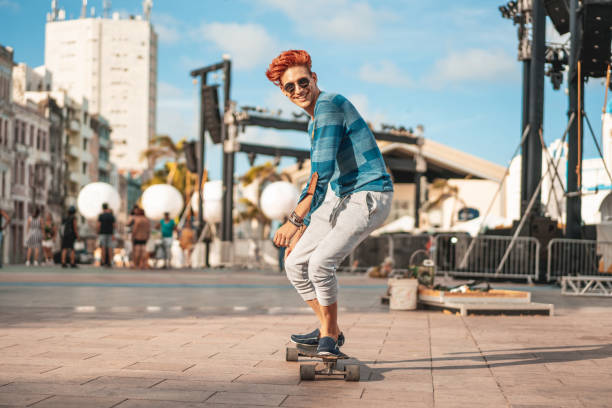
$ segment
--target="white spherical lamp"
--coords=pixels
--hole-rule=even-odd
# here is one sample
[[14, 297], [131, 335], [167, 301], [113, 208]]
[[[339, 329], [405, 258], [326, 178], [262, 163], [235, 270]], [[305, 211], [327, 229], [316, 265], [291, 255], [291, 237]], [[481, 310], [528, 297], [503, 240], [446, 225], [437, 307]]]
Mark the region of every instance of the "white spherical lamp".
[[146, 217], [153, 220], [159, 220], [163, 218], [165, 212], [168, 212], [171, 219], [175, 217], [179, 214], [183, 207], [184, 201], [181, 193], [173, 186], [166, 184], [156, 184], [149, 187], [143, 192], [141, 200], [142, 206], [145, 212]]
[[285, 217], [289, 216], [292, 210], [294, 209], [298, 202], [299, 196], [299, 192], [293, 184], [283, 181], [272, 183], [265, 187], [260, 198], [260, 206], [263, 212], [268, 218], [282, 221]]
[[[205, 182], [203, 192], [204, 199], [203, 206], [203, 214], [205, 222], [213, 223], [217, 223], [221, 221], [222, 215], [223, 185], [221, 180], [214, 180], [214, 181]], [[197, 193], [194, 193], [190, 201], [194, 214], [198, 213], [199, 205], [199, 198]]]
[[222, 200], [204, 200], [203, 215], [205, 221], [211, 223], [217, 223], [221, 222], [222, 216], [222, 207], [223, 203]]
[[102, 212], [102, 204], [107, 203], [110, 209], [112, 209], [116, 214], [120, 208], [120, 197], [116, 189], [110, 184], [102, 182], [96, 182], [85, 185], [80, 191], [77, 200], [77, 206], [80, 214], [87, 219], [97, 219], [98, 215]]
[[[223, 198], [223, 185], [221, 180], [214, 180], [214, 181], [205, 182], [203, 191], [204, 199], [204, 203], [207, 201], [213, 201], [217, 200], [221, 201]], [[197, 213], [198, 209], [199, 197], [196, 191], [192, 196], [190, 201], [193, 211]]]

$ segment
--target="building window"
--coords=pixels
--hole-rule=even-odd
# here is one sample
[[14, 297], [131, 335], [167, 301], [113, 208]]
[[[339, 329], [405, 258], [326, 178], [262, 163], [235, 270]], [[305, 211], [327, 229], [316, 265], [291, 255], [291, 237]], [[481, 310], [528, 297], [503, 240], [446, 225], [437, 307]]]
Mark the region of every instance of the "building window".
[[3, 139], [4, 139], [3, 135], [3, 131], [4, 127], [3, 126], [3, 122], [4, 122], [2, 118], [0, 118], [0, 145], [4, 144], [3, 143]]
[[47, 133], [45, 132], [41, 132], [42, 145], [42, 149], [43, 151], [47, 151]]
[[18, 143], [19, 139], [19, 128], [20, 130], [19, 120], [16, 119], [15, 121], [14, 128], [14, 145], [16, 145]]
[[87, 174], [87, 164], [88, 163], [84, 162], [82, 164], [82, 172], [83, 174]]
[[23, 185], [25, 184], [25, 163], [22, 159], [20, 162], [20, 184]]
[[21, 122], [21, 138], [20, 142], [25, 145], [26, 143], [26, 124], [25, 122]]
[[1, 197], [4, 198], [5, 196], [5, 186], [6, 182], [5, 180], [6, 172], [4, 171], [2, 171], [1, 192]]
[[34, 126], [32, 125], [30, 125], [30, 131], [29, 146], [33, 146], [34, 144]]
[[4, 125], [4, 131], [5, 137], [4, 142], [5, 146], [8, 146], [8, 120], [5, 120]]
[[36, 149], [39, 150], [40, 150], [41, 146], [41, 131], [39, 130], [37, 130], [36, 135]]
[[83, 150], [86, 151], [87, 151], [88, 147], [88, 139], [83, 139]]

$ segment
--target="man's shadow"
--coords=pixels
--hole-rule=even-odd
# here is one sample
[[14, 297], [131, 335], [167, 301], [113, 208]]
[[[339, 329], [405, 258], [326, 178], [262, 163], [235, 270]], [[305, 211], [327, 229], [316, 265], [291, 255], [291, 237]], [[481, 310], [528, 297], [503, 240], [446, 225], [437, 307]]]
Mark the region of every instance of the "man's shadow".
[[[436, 371], [453, 370], [469, 370], [487, 368], [536, 365], [541, 364], [603, 359], [612, 357], [612, 344], [596, 344], [589, 345], [534, 347], [517, 349], [483, 350], [484, 356], [479, 351], [469, 352], [447, 353], [448, 357], [444, 357], [403, 360], [381, 360], [367, 361], [355, 360], [346, 364], [356, 363], [362, 365], [362, 381], [380, 381], [385, 378], [384, 373], [394, 371], [419, 372], [432, 370]], [[451, 362], [450, 361], [460, 362], [457, 364], [436, 366], [432, 368], [431, 364], [427, 366], [422, 366], [417, 363]], [[406, 363], [406, 367], [379, 367], [383, 364], [397, 364]], [[481, 364], [460, 364], [468, 361], [481, 362]], [[416, 365], [410, 366], [411, 363]]]

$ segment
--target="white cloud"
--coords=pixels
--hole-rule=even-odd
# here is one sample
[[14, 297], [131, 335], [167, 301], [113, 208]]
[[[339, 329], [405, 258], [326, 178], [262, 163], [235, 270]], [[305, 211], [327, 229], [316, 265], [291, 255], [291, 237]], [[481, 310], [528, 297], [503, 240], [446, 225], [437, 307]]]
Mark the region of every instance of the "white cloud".
[[248, 24], [214, 22], [202, 24], [196, 32], [196, 34], [213, 43], [221, 52], [230, 54], [234, 66], [238, 69], [249, 69], [263, 62], [267, 62], [272, 56], [277, 54], [279, 49], [276, 45], [275, 39], [270, 36], [263, 25], [247, 23]]
[[16, 12], [17, 11], [19, 11], [20, 7], [18, 3], [14, 1], [8, 0], [0, 0], [0, 8], [4, 8], [9, 9]]
[[181, 23], [177, 19], [172, 16], [168, 14], [160, 13], [153, 13], [153, 19], [154, 29], [158, 35], [160, 42], [168, 44], [174, 44], [178, 42], [181, 38]]
[[317, 37], [335, 41], [340, 40], [351, 42], [372, 40], [382, 23], [396, 19], [396, 16], [391, 12], [380, 9], [374, 9], [366, 1], [338, 0], [309, 0], [306, 5], [302, 0], [259, 0], [263, 4], [284, 12], [290, 18], [300, 33], [304, 35]]
[[388, 60], [384, 60], [377, 63], [368, 63], [362, 66], [359, 72], [359, 78], [364, 81], [382, 85], [399, 86], [412, 86], [412, 81], [408, 75], [402, 72], [394, 62]]
[[167, 82], [159, 81], [158, 86], [157, 119], [157, 132], [161, 134], [169, 134], [174, 140], [178, 140], [182, 138], [192, 139], [197, 137], [199, 125], [198, 111], [199, 103], [196, 92], [189, 93], [178, 87]]
[[426, 77], [426, 82], [436, 86], [451, 82], [478, 81], [490, 81], [488, 82], [515, 80], [518, 76], [518, 63], [514, 57], [501, 50], [472, 49], [468, 49], [463, 51], [454, 51], [450, 53], [445, 57], [437, 61], [434, 66], [431, 74]]

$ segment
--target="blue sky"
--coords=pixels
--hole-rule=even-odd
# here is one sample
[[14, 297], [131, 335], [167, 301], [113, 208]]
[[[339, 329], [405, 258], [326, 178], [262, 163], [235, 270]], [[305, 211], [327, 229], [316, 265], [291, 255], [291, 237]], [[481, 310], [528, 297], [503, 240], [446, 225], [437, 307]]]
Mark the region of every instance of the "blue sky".
[[[241, 106], [248, 105], [284, 110], [284, 115], [296, 110], [264, 76], [268, 62], [283, 50], [298, 47], [310, 51], [321, 89], [344, 94], [355, 104], [367, 121], [414, 127], [421, 123], [425, 128], [425, 137], [505, 166], [520, 139], [521, 85], [521, 63], [516, 60], [517, 41], [516, 28], [509, 20], [502, 19], [497, 8], [502, 2], [481, 1], [359, 0], [154, 0], [152, 20], [159, 37], [157, 131], [177, 139], [197, 137], [197, 108], [196, 88], [188, 74], [191, 69], [220, 61], [225, 52], [232, 56], [233, 68], [231, 97]], [[14, 47], [16, 61], [35, 66], [44, 64], [44, 29], [46, 13], [50, 10], [51, 0], [0, 0], [0, 43]], [[554, 91], [546, 77], [544, 133], [547, 143], [560, 137], [566, 125], [567, 97], [563, 90]], [[309, 148], [306, 134], [252, 128], [239, 137], [245, 141], [303, 148]], [[597, 136], [601, 137], [601, 112], [604, 96], [603, 80], [592, 78], [587, 85], [585, 106]], [[125, 14], [141, 14], [142, 0], [112, 0], [113, 10]], [[213, 179], [219, 178], [221, 170], [219, 147], [208, 145], [207, 166]], [[78, 17], [82, 0], [58, 0], [59, 6], [65, 8], [68, 16]], [[585, 158], [596, 157], [597, 153], [590, 135], [585, 133]], [[249, 168], [246, 157], [240, 153], [236, 163], [238, 174]], [[89, 5], [101, 14], [102, 0], [89, 0]], [[558, 41], [558, 36], [550, 26], [546, 33], [549, 40]], [[282, 165], [292, 164], [293, 160], [284, 159]], [[257, 158], [261, 162], [270, 158]]]

